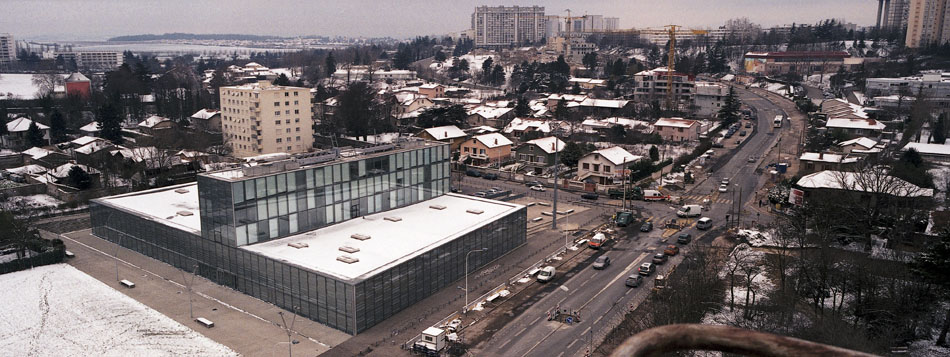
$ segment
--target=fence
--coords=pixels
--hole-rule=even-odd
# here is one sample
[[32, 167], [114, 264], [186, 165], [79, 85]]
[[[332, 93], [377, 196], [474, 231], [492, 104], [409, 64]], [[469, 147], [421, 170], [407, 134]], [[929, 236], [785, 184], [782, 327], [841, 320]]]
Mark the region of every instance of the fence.
[[0, 200], [8, 197], [29, 195], [42, 194], [46, 193], [46, 185], [42, 183], [35, 183], [33, 184], [27, 184], [19, 186], [7, 188], [0, 190]]
[[0, 274], [4, 274], [27, 269], [39, 266], [54, 264], [62, 262], [65, 258], [65, 246], [61, 243], [48, 250], [25, 258], [17, 259], [4, 263], [0, 263]]

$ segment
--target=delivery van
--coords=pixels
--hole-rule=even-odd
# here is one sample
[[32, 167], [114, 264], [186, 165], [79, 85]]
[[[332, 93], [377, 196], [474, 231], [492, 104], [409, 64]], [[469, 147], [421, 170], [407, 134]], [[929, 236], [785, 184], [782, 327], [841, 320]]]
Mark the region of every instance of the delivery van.
[[684, 205], [681, 209], [676, 212], [678, 217], [696, 217], [702, 215], [702, 206], [698, 205]]

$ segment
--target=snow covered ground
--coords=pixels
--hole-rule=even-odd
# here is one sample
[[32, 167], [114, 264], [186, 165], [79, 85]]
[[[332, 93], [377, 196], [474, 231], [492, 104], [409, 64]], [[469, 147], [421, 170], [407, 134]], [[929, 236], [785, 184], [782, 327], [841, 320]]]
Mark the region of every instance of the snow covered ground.
[[0, 290], [0, 349], [8, 356], [237, 356], [234, 351], [209, 339], [68, 265], [56, 264], [18, 272], [0, 275], [0, 286], [8, 288]]
[[44, 209], [55, 209], [64, 202], [45, 194], [36, 194], [38, 195], [18, 196], [14, 196], [4, 201], [0, 201], [0, 209], [7, 211], [18, 211]]

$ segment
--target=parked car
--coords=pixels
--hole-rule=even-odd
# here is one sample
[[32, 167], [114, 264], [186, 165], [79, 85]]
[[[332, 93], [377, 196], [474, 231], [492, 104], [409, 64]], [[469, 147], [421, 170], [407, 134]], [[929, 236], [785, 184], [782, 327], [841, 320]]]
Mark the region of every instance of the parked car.
[[539, 181], [535, 180], [531, 181], [529, 181], [525, 182], [525, 186], [529, 187], [538, 186], [543, 186], [543, 183]]
[[746, 136], [747, 135], [747, 131], [743, 130], [739, 132], [739, 136], [742, 137]]
[[734, 132], [733, 131], [729, 131], [723, 136], [726, 138], [731, 138], [733, 136]]
[[640, 267], [638, 269], [638, 273], [641, 275], [648, 276], [652, 274], [655, 270], [655, 266], [651, 263], [642, 263]]
[[723, 185], [728, 185], [730, 182], [730, 178], [722, 178], [720, 183]]
[[679, 252], [679, 248], [675, 245], [671, 245], [673, 244], [667, 246], [663, 253], [668, 256], [674, 256], [678, 254]]
[[717, 141], [712, 144], [712, 147], [717, 148], [723, 148], [724, 146], [724, 144], [722, 143]]
[[454, 187], [449, 190], [453, 193], [460, 193], [463, 191], [460, 188]]
[[724, 193], [728, 191], [728, 185], [726, 184], [721, 184], [718, 189], [719, 192]]
[[556, 273], [556, 269], [552, 266], [546, 266], [540, 270], [537, 276], [537, 282], [547, 282], [553, 279]]
[[712, 226], [712, 222], [711, 218], [707, 217], [702, 217], [697, 221], [696, 228], [701, 230], [705, 230], [711, 228]]
[[483, 191], [479, 191], [472, 194], [473, 196], [483, 198], [487, 196], [487, 193]]
[[536, 186], [531, 186], [530, 189], [534, 191], [544, 192], [545, 191], [545, 187], [540, 185], [534, 185]]
[[639, 287], [643, 282], [643, 277], [638, 274], [634, 274], [627, 277], [625, 281], [625, 285], [628, 287]]
[[682, 244], [687, 244], [691, 242], [691, 235], [688, 233], [682, 233], [678, 236], [677, 241], [677, 243]]
[[483, 173], [481, 177], [488, 180], [496, 180], [498, 179], [498, 175], [493, 173]]
[[581, 198], [591, 200], [596, 200], [600, 197], [599, 196], [597, 193], [593, 193], [589, 192], [581, 195]]
[[748, 128], [752, 128], [752, 123], [750, 122], [746, 122], [745, 126], [743, 127]]
[[659, 253], [655, 254], [652, 260], [653, 264], [657, 264], [658, 265], [662, 264], [666, 262], [668, 258], [664, 253]]
[[756, 156], [750, 156], [747, 161], [751, 163], [752, 163], [756, 162], [757, 158]]
[[598, 257], [592, 265], [593, 269], [597, 269], [599, 270], [604, 269], [609, 266], [611, 262], [610, 258], [605, 255], [601, 255], [603, 256]]
[[648, 232], [652, 231], [653, 227], [653, 223], [648, 221], [649, 222], [645, 222], [641, 225], [640, 230], [642, 232]]
[[471, 169], [467, 169], [469, 170], [466, 170], [466, 175], [469, 176], [476, 177], [480, 177], [482, 176], [481, 172], [476, 170]]

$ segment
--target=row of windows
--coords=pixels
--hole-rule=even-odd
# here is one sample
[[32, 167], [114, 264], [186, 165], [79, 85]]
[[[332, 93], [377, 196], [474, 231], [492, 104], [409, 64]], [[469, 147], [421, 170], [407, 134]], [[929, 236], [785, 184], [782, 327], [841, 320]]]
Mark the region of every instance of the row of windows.
[[[277, 106], [280, 106], [280, 102], [279, 101], [275, 101], [274, 104], [275, 108]], [[290, 104], [290, 102], [289, 101], [285, 101], [284, 104], [285, 106], [289, 106]], [[294, 101], [293, 105], [299, 105], [299, 101], [295, 100]], [[296, 96], [296, 92], [294, 92], [295, 94]]]

